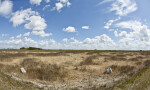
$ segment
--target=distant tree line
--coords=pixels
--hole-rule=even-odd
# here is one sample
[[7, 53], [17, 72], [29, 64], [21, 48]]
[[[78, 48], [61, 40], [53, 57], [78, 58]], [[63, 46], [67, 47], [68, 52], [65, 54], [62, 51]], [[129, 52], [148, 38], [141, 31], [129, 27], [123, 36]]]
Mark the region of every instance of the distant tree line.
[[43, 50], [40, 48], [32, 47], [24, 48], [26, 47], [21, 47], [20, 50]]

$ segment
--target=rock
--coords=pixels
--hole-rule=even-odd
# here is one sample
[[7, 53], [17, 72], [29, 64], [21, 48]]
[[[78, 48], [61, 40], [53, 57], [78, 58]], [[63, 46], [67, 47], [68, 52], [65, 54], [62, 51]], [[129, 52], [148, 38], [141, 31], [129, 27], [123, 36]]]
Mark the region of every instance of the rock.
[[107, 67], [105, 71], [106, 74], [111, 74], [112, 73], [112, 69], [109, 67]]
[[21, 73], [26, 74], [26, 70], [22, 67], [20, 69]]

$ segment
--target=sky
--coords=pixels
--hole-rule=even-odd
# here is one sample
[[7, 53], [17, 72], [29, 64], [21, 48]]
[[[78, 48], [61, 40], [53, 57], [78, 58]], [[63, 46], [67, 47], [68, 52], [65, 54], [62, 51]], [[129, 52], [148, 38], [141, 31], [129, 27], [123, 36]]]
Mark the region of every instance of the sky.
[[11, 48], [17, 49], [23, 47], [36, 47], [46, 49], [74, 49], [91, 50], [95, 49], [102, 50], [150, 50], [150, 14], [149, 10], [150, 6], [150, 0], [0, 0], [0, 49], [4, 49]]

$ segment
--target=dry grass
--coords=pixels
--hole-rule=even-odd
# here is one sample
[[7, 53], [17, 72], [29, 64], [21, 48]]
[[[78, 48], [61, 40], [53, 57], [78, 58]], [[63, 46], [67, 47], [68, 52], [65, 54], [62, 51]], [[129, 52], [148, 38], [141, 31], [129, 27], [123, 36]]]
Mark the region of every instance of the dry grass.
[[150, 66], [150, 60], [146, 60], [145, 62], [144, 60], [144, 64], [147, 68], [147, 66]]
[[116, 56], [111, 56], [109, 57], [105, 57], [105, 60], [116, 61], [124, 61], [128, 60], [124, 57]]
[[[19, 51], [15, 50], [11, 50], [13, 51], [0, 52], [0, 65], [1, 63], [0, 69], [3, 69], [3, 71], [13, 73], [17, 73], [18, 76], [28, 80], [33, 80], [48, 84], [63, 84], [67, 83], [67, 79], [69, 81], [70, 79], [71, 83], [71, 84], [76, 83], [82, 83], [79, 81], [83, 81], [87, 79], [88, 79], [88, 75], [92, 72], [92, 77], [91, 83], [92, 83], [97, 80], [99, 76], [109, 77], [105, 79], [111, 80], [109, 79], [112, 78], [116, 79], [115, 78], [126, 75], [130, 76], [129, 74], [136, 71], [137, 70], [142, 67], [150, 65], [150, 60], [148, 60], [149, 56], [149, 52], [144, 52], [116, 51], [102, 51], [94, 50], [90, 51], [86, 50], [48, 50], [41, 50], [33, 51], [21, 50]], [[106, 67], [110, 67], [109, 66], [113, 69], [113, 73], [108, 75], [102, 73], [104, 72]], [[20, 67], [24, 67], [27, 72], [28, 73], [24, 74], [20, 73]], [[7, 58], [9, 62], [2, 62], [7, 60]], [[104, 83], [100, 81], [99, 81], [98, 83]], [[6, 65], [7, 66], [2, 66], [4, 65]], [[8, 58], [6, 57], [9, 56]]]
[[126, 74], [131, 72], [136, 68], [133, 66], [128, 66], [130, 65], [121, 66], [113, 65], [109, 67], [113, 68], [111, 69], [116, 72], [116, 71], [120, 73], [121, 74]]
[[15, 54], [11, 53], [0, 53], [0, 61], [11, 61], [13, 58], [24, 57], [27, 55], [24, 53], [13, 53]]
[[95, 55], [87, 57], [84, 61], [80, 62], [81, 67], [83, 65], [94, 65], [98, 64], [93, 61], [93, 60], [97, 58], [98, 56], [99, 55]]
[[68, 55], [62, 52], [57, 52], [55, 53], [36, 53], [32, 54], [31, 52], [31, 55], [38, 56], [66, 56]]
[[53, 64], [44, 64], [43, 62], [39, 62], [38, 60], [38, 63], [35, 59], [29, 58], [25, 59], [24, 60], [21, 64], [21, 66], [23, 66], [27, 71], [27, 76], [32, 79], [37, 79], [41, 80], [50, 81], [63, 80], [68, 74], [67, 70], [64, 68], [55, 64], [51, 65]]

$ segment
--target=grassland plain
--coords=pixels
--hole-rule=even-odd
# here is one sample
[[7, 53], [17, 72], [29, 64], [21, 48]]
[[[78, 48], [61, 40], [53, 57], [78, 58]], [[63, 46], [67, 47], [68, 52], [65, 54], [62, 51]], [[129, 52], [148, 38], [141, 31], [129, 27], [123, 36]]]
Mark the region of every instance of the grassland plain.
[[[148, 90], [150, 82], [149, 74], [150, 68], [149, 69], [150, 61], [150, 51], [109, 51], [89, 50], [0, 50], [0, 90], [12, 90], [10, 89], [19, 90], [45, 89], [54, 90], [109, 90], [139, 90], [143, 89]], [[105, 68], [107, 67], [111, 67], [113, 71], [111, 74], [105, 74]], [[22, 74], [20, 71], [21, 66], [22, 67], [28, 72], [26, 74]]]

